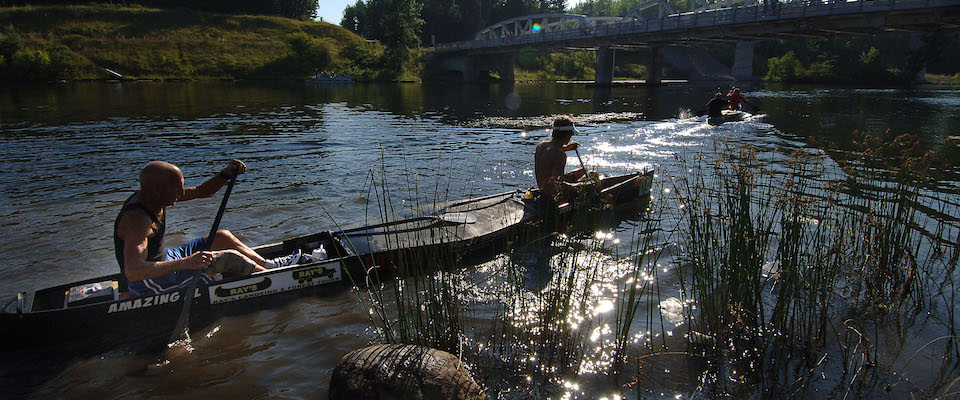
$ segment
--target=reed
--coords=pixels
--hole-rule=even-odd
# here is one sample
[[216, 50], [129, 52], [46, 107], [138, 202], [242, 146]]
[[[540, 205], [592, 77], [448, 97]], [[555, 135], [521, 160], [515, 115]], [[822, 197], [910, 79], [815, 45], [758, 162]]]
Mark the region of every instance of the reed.
[[[949, 240], [957, 209], [929, 196], [927, 191], [930, 154], [913, 151], [916, 142], [908, 137], [876, 137], [862, 135], [863, 148], [840, 162], [842, 169], [824, 167], [828, 160], [823, 153], [800, 149], [785, 162], [757, 162], [756, 149], [726, 146], [714, 152], [722, 156], [708, 162], [698, 156], [691, 161], [680, 160], [690, 173], [676, 179], [683, 244], [688, 242], [678, 267], [683, 292], [692, 298], [689, 317], [691, 331], [715, 338], [715, 346], [704, 350], [720, 360], [740, 348], [740, 359], [729, 361], [738, 368], [753, 364], [750, 375], [760, 377], [767, 373], [771, 379], [754, 378], [753, 382], [773, 392], [800, 390], [815, 369], [827, 362], [820, 351], [835, 334], [840, 343], [844, 391], [875, 386], [879, 375], [898, 361], [899, 350], [877, 344], [884, 324], [908, 322], [922, 310], [930, 311], [933, 302], [943, 305], [947, 317], [944, 325], [951, 338], [956, 330], [953, 307], [955, 274], [950, 255], [958, 249]], [[940, 204], [941, 218], [928, 217], [933, 210], [923, 204]], [[944, 356], [955, 353], [955, 341], [949, 340]], [[802, 369], [786, 367], [800, 357]], [[713, 373], [728, 373], [719, 368]]]
[[[658, 178], [656, 197], [637, 218], [615, 233], [592, 216], [563, 225], [547, 223], [511, 238], [505, 254], [469, 269], [470, 251], [448, 252], [439, 247], [401, 258], [392, 277], [362, 289], [371, 303], [371, 318], [383, 342], [422, 344], [460, 354], [492, 392], [507, 398], [552, 397], [585, 379], [618, 393], [637, 382], [642, 375], [641, 360], [668, 354], [704, 360], [700, 390], [718, 395], [798, 397], [822, 383], [823, 370], [840, 371], [833, 397], [864, 397], [886, 381], [911, 382], [892, 371], [918, 357], [943, 355], [947, 367], [957, 353], [956, 264], [960, 255], [958, 205], [929, 191], [930, 156], [908, 152], [910, 140], [864, 138], [861, 152], [831, 153], [803, 148], [788, 155], [720, 142], [712, 160], [702, 153], [676, 159], [683, 174]], [[408, 172], [398, 180], [382, 167], [378, 174], [371, 173], [368, 197], [375, 200], [381, 219], [444, 204], [454, 183], [449, 175], [427, 179]], [[938, 317], [926, 319], [946, 334], [906, 358], [904, 337], [892, 348], [881, 336], [886, 325], [914, 324], [921, 311]], [[665, 265], [672, 265], [686, 321], [685, 349], [675, 348], [658, 305], [666, 299], [661, 275]], [[912, 393], [934, 396], [955, 392], [948, 374], [932, 387], [911, 387]], [[399, 208], [387, 182], [405, 182]], [[629, 246], [619, 245], [614, 238], [629, 238]]]

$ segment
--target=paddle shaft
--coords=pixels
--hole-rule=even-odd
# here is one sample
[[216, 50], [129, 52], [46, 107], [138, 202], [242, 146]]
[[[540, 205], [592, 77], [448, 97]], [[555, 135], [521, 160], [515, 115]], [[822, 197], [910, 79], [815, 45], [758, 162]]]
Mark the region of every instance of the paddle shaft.
[[587, 170], [583, 161], [579, 153], [578, 148], [574, 148], [575, 153], [577, 156], [582, 168], [584, 171], [585, 175], [590, 176], [587, 174]]
[[[189, 314], [194, 297], [194, 293], [200, 277], [201, 270], [194, 270], [189, 284], [185, 290], [181, 292], [180, 297], [184, 303], [175, 327], [168, 343], [172, 343], [176, 340], [183, 338], [186, 332], [185, 328], [189, 318]], [[211, 247], [212, 243], [217, 232], [229, 198], [237, 178], [237, 174], [235, 171], [230, 179], [218, 212], [209, 234], [204, 242], [203, 251], [208, 251]]]
[[597, 185], [597, 189], [598, 191], [600, 187], [599, 185], [599, 181], [592, 178], [589, 174], [581, 157], [577, 148], [576, 148], [574, 149], [585, 175], [590, 181], [595, 182], [593, 183]]

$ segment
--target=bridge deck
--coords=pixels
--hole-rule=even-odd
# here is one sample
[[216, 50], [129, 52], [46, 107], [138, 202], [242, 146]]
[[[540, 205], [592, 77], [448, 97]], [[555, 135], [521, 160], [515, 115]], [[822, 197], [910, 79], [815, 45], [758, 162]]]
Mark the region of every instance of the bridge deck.
[[644, 46], [694, 41], [775, 39], [793, 36], [821, 36], [834, 34], [867, 33], [888, 30], [960, 29], [960, 0], [883, 0], [821, 1], [782, 3], [771, 2], [767, 4], [720, 8], [668, 15], [661, 18], [581, 27], [577, 29], [519, 35], [488, 39], [457, 42], [435, 46], [437, 53], [454, 52], [514, 52], [518, 47], [533, 46], [541, 48], [594, 49], [600, 46]]

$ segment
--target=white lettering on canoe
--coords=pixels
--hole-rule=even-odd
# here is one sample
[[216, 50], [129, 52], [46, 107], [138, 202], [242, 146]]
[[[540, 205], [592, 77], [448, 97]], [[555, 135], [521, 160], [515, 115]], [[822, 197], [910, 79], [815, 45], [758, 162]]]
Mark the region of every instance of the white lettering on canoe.
[[119, 302], [111, 303], [108, 309], [108, 313], [121, 312], [170, 303], [177, 303], [180, 299], [180, 292], [172, 292], [169, 293]]

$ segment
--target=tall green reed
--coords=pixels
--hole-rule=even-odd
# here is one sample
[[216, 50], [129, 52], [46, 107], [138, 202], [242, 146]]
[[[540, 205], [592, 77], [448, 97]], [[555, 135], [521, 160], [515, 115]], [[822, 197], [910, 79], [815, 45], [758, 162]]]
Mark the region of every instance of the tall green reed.
[[[755, 147], [722, 144], [715, 159], [707, 160], [697, 154], [692, 161], [680, 160], [688, 173], [675, 179], [684, 251], [678, 268], [682, 292], [692, 300], [689, 316], [691, 330], [716, 339], [707, 353], [722, 358], [736, 350], [742, 365], [752, 365], [754, 381], [771, 391], [802, 390], [812, 371], [830, 360], [821, 350], [834, 336], [840, 342], [844, 389], [865, 388], [878, 383], [877, 374], [890, 369], [904, 347], [878, 346], [880, 332], [886, 323], [901, 324], [900, 310], [916, 316], [918, 310], [929, 310], [933, 301], [943, 305], [950, 337], [956, 331], [953, 298], [955, 277], [949, 254], [957, 251], [948, 236], [958, 208], [941, 204], [939, 218], [929, 217], [933, 210], [923, 203], [938, 203], [926, 191], [931, 155], [915, 151], [915, 142], [908, 137], [877, 137], [866, 135], [861, 138], [864, 148], [839, 162], [842, 168], [824, 165], [832, 161], [819, 151], [797, 150], [786, 160], [759, 161]], [[798, 359], [803, 360], [801, 368], [784, 368]], [[770, 380], [759, 379], [769, 372]]]
[[[865, 394], [900, 357], [881, 347], [878, 333], [884, 323], [897, 320], [894, 311], [941, 309], [945, 317], [944, 355], [956, 351], [956, 263], [960, 249], [953, 236], [959, 207], [926, 191], [928, 167], [923, 158], [903, 157], [907, 141], [870, 139], [872, 147], [886, 142], [899, 147], [900, 157], [887, 156], [887, 165], [874, 165], [877, 152], [828, 153], [805, 148], [786, 154], [720, 143], [712, 160], [701, 154], [677, 159], [683, 173], [655, 192], [661, 194], [632, 226], [630, 247], [623, 254], [587, 229], [577, 232], [545, 225], [510, 237], [506, 254], [485, 264], [491, 269], [483, 282], [472, 281], [459, 268], [469, 256], [469, 249], [403, 254], [391, 281], [368, 289], [375, 304], [371, 315], [384, 341], [421, 344], [460, 353], [494, 391], [525, 396], [548, 396], [561, 390], [560, 382], [601, 364], [614, 381], [627, 369], [642, 370], [633, 360], [665, 352], [675, 353], [665, 336], [659, 273], [664, 250], [670, 246], [691, 338], [710, 338], [691, 348], [710, 361], [717, 380], [737, 383], [717, 390], [745, 395], [759, 386], [762, 393], [788, 396], [801, 394], [820, 379], [814, 372], [837, 362], [842, 375], [835, 393]], [[385, 220], [401, 212], [434, 208], [446, 202], [452, 182], [450, 176], [426, 178], [407, 172], [404, 205], [396, 208], [385, 167], [378, 177], [371, 175], [371, 199], [375, 198], [380, 217]], [[606, 297], [613, 302], [613, 316], [591, 315], [591, 307]], [[595, 226], [595, 216], [584, 215], [572, 225]], [[650, 331], [659, 327], [663, 341], [655, 344]]]

